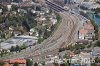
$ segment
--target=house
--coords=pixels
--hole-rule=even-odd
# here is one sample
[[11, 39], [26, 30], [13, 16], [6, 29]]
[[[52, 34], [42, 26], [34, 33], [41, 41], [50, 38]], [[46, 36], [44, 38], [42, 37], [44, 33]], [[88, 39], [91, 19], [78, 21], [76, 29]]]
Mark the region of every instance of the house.
[[29, 7], [33, 5], [33, 2], [31, 1], [26, 1], [18, 3], [18, 6], [21, 7]]
[[6, 65], [11, 66], [13, 65], [13, 64], [17, 62], [18, 64], [19, 62], [19, 66], [26, 66], [26, 59], [22, 58], [17, 58], [13, 59], [7, 59], [2, 61], [6, 62], [7, 63], [4, 65], [8, 66]]
[[19, 12], [27, 13], [27, 11], [23, 9], [18, 9], [18, 13]]
[[7, 5], [8, 11], [10, 11], [12, 7], [12, 5]]
[[87, 22], [83, 22], [83, 24], [81, 28], [79, 29], [78, 36], [79, 42], [83, 40], [90, 41], [92, 41], [93, 37], [94, 35], [95, 37], [94, 30], [95, 32], [94, 27], [91, 23], [90, 20], [85, 21]]
[[51, 18], [50, 19], [53, 24], [53, 25], [57, 23], [57, 19]]
[[11, 66], [9, 63], [5, 63], [4, 66]]
[[83, 40], [82, 39], [84, 40], [85, 39], [85, 35], [86, 35], [88, 31], [84, 29], [80, 29], [79, 32], [79, 39]]
[[70, 51], [69, 53], [68, 51], [68, 55], [71, 57], [75, 56], [75, 55], [74, 51]]

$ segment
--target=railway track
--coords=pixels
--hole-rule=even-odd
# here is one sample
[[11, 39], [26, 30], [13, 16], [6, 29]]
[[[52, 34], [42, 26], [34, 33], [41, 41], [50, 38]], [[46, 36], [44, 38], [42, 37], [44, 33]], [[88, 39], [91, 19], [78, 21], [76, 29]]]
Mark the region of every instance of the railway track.
[[[76, 17], [71, 15], [67, 13], [60, 13], [61, 16], [65, 18], [62, 19], [62, 21], [58, 28], [53, 35], [44, 41], [41, 45], [37, 46], [37, 45], [29, 50], [30, 51], [26, 51], [15, 54], [4, 58], [4, 59], [11, 58], [27, 58], [31, 56], [33, 58], [38, 57], [45, 56], [52, 53], [53, 54], [57, 54], [61, 45], [63, 44], [63, 46], [69, 45], [72, 41], [73, 44], [75, 42], [74, 38], [75, 34], [77, 31], [76, 29], [79, 21], [78, 20]], [[40, 53], [40, 55], [35, 55], [35, 51], [36, 52], [39, 51]]]
[[55, 32], [54, 33], [54, 34], [45, 40], [43, 40], [45, 41], [41, 43], [43, 44], [37, 45], [33, 47], [29, 50], [23, 51], [16, 54], [11, 55], [1, 58], [2, 59], [18, 58], [32, 58], [36, 60], [34, 60], [35, 62], [40, 60], [37, 60], [37, 58], [42, 60], [39, 61], [44, 60], [40, 58], [42, 57], [50, 54], [57, 55], [58, 54], [59, 48], [64, 47], [71, 44], [74, 44], [76, 41], [77, 40], [76, 37], [78, 30], [80, 22], [79, 17], [77, 15], [68, 13], [66, 12], [61, 12], [59, 13], [62, 18], [62, 21]]

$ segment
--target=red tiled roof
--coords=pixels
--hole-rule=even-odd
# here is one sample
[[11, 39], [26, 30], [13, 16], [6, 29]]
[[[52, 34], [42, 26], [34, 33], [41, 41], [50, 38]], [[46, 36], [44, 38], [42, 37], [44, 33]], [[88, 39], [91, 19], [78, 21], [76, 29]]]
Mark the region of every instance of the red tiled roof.
[[10, 63], [16, 63], [14, 62], [22, 63], [26, 63], [26, 60], [22, 58], [17, 58], [19, 59], [12, 59], [11, 58]]
[[74, 51], [71, 52], [70, 50], [69, 54], [70, 56], [74, 56], [75, 55]]
[[26, 62], [27, 61], [23, 58], [19, 58], [15, 59], [8, 59], [4, 60], [5, 62], [12, 63], [12, 64], [16, 62], [19, 63], [25, 64]]
[[5, 64], [3, 65], [5, 66], [11, 66], [11, 65], [7, 63]]
[[94, 30], [94, 26], [90, 23], [92, 22], [86, 22], [84, 23], [85, 27], [86, 28], [92, 30], [90, 29]]
[[94, 29], [94, 26], [93, 25], [89, 25], [88, 23], [87, 28], [88, 29]]
[[84, 29], [80, 29], [79, 32], [82, 33], [87, 33], [88, 31]]

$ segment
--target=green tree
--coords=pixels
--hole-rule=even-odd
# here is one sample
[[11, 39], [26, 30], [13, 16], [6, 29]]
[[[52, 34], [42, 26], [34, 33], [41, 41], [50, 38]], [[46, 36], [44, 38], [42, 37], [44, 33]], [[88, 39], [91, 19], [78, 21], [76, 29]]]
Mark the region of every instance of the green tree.
[[20, 49], [22, 50], [27, 48], [27, 47], [24, 43], [21, 47], [20, 45]]
[[15, 49], [16, 53], [18, 50], [20, 53], [21, 50], [19, 46], [17, 44]]
[[5, 50], [3, 49], [0, 54], [1, 56], [1, 57], [6, 54], [7, 54], [7, 50]]
[[97, 66], [96, 63], [92, 63], [91, 66]]
[[96, 9], [93, 10], [97, 13], [100, 13], [100, 8], [98, 8]]
[[2, 61], [0, 61], [0, 66], [4, 66], [5, 63]]
[[38, 43], [41, 44], [41, 42], [45, 41], [44, 40], [44, 38], [40, 38], [39, 36]]
[[26, 59], [26, 66], [32, 66], [33, 64], [31, 60], [30, 59]]
[[13, 45], [10, 49], [11, 52], [14, 52], [15, 51], [15, 47]]
[[47, 29], [46, 29], [44, 33], [44, 34], [43, 38], [46, 39], [49, 37]]
[[56, 18], [59, 23], [61, 19], [61, 16], [60, 15], [56, 13], [57, 17]]
[[100, 58], [96, 57], [95, 59], [95, 63], [100, 63]]
[[3, 56], [3, 52], [1, 50], [0, 56], [1, 54], [1, 58]]
[[63, 65], [62, 63], [61, 66], [69, 66], [69, 60], [65, 61], [64, 61]]
[[0, 9], [4, 10], [3, 11], [3, 12], [7, 12], [8, 11], [7, 7], [1, 4], [0, 5]]
[[95, 43], [95, 47], [96, 46], [100, 47], [100, 40], [99, 40]]
[[13, 66], [19, 66], [19, 63], [15, 62]]
[[38, 66], [38, 64], [36, 63], [34, 63], [34, 66]]
[[63, 57], [67, 59], [69, 59], [70, 58], [67, 53], [63, 56]]
[[16, 11], [18, 8], [18, 6], [14, 5], [12, 5], [12, 11]]
[[42, 62], [42, 65], [45, 66], [45, 62]]
[[54, 66], [59, 66], [59, 64], [57, 63], [53, 63]]

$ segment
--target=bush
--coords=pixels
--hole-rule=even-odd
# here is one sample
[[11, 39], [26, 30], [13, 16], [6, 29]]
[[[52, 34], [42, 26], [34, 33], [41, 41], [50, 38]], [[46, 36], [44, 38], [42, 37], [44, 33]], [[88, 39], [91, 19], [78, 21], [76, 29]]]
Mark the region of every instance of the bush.
[[32, 66], [33, 64], [31, 60], [30, 59], [26, 59], [26, 66]]
[[15, 62], [13, 66], [19, 66], [19, 63], [16, 62], [16, 64]]
[[14, 52], [15, 51], [15, 47], [13, 45], [10, 49], [11, 52]]
[[99, 28], [95, 21], [94, 20], [90, 18], [90, 20], [93, 26], [94, 26], [95, 32], [94, 31], [95, 35], [95, 39], [96, 41], [99, 37], [98, 34]]
[[27, 48], [27, 45], [26, 47], [24, 43], [21, 47], [20, 45], [20, 49], [22, 50]]
[[2, 61], [0, 61], [0, 66], [4, 66], [5, 63]]
[[100, 47], [100, 40], [98, 40], [97, 42], [96, 40], [95, 46], [96, 46]]

